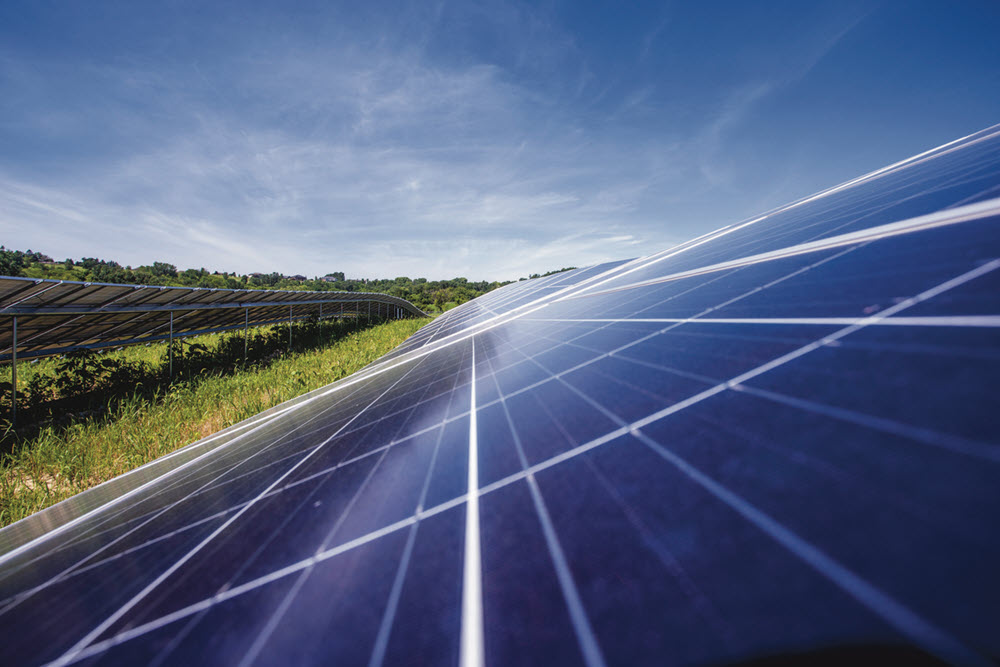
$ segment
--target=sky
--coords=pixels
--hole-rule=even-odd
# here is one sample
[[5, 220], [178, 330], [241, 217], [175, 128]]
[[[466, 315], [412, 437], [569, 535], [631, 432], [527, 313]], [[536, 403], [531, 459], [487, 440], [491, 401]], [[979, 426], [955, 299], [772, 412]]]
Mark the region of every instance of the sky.
[[1000, 3], [993, 0], [837, 0], [830, 2], [593, 2], [586, 0], [547, 2], [185, 2], [3, 0], [0, 4], [0, 241], [8, 248], [42, 251], [58, 259], [93, 256], [135, 266], [162, 260], [184, 268], [315, 276], [341, 270], [350, 277], [508, 280], [538, 272], [649, 254], [1000, 122]]

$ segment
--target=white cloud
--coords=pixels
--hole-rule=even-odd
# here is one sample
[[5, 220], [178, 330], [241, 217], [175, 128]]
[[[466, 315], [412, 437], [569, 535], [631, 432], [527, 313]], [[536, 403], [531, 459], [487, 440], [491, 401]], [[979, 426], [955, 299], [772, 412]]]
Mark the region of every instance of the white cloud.
[[[655, 80], [640, 83], [597, 122], [587, 109], [614, 87], [594, 79], [575, 41], [542, 11], [491, 4], [454, 12], [452, 6], [400, 16], [359, 37], [340, 27], [324, 39], [285, 39], [281, 31], [223, 35], [217, 61], [179, 56], [164, 62], [123, 59], [97, 64], [0, 62], [1, 75], [22, 94], [17, 103], [47, 109], [33, 120], [21, 113], [29, 132], [48, 139], [78, 138], [80, 154], [61, 161], [59, 154], [27, 166], [0, 159], [0, 226], [6, 245], [39, 249], [60, 256], [95, 255], [133, 265], [157, 260], [222, 270], [320, 274], [339, 269], [356, 276], [400, 274], [433, 277], [503, 278], [634, 255], [642, 243], [653, 249], [695, 235], [703, 221], [669, 214], [676, 204], [707, 195], [732, 177], [722, 152], [727, 137], [774, 87], [767, 81], [738, 88], [724, 104], [685, 131], [657, 132], [629, 125], [654, 120], [661, 93]], [[492, 39], [509, 51], [496, 59], [443, 57], [431, 52], [434, 31], [479, 14]], [[648, 33], [639, 54], [644, 59], [667, 24], [664, 19]], [[843, 35], [837, 31], [808, 62], [822, 58]], [[81, 93], [64, 101], [57, 89], [69, 81]], [[449, 39], [470, 39], [461, 26], [450, 25]]]

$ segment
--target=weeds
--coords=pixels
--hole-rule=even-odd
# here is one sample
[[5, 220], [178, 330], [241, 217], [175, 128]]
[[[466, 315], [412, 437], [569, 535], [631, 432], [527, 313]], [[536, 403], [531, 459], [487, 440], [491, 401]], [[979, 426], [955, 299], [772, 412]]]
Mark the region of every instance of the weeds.
[[[355, 324], [307, 323], [293, 328], [293, 352], [287, 353], [288, 326], [255, 332], [248, 341], [250, 368], [237, 372], [243, 364], [243, 334], [205, 336], [174, 349], [175, 382], [166, 381], [167, 345], [150, 348], [128, 348], [112, 355], [82, 355], [26, 366], [32, 371], [22, 374], [31, 393], [24, 403], [27, 414], [43, 415], [42, 420], [16, 434], [7, 426], [7, 451], [0, 460], [0, 526], [8, 524], [289, 399], [349, 375], [382, 356], [413, 333], [428, 320], [400, 320], [359, 330]], [[56, 409], [72, 404], [74, 417], [59, 416]]]

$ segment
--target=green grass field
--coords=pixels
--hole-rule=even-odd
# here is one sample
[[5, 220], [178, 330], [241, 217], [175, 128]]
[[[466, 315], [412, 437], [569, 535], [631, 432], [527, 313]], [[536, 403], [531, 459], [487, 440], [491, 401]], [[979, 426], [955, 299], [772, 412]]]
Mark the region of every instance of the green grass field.
[[[328, 345], [283, 355], [241, 372], [196, 374], [159, 389], [122, 396], [106, 412], [71, 423], [53, 422], [33, 431], [28, 437], [14, 438], [10, 450], [0, 461], [0, 526], [6, 525], [287, 400], [350, 375], [393, 349], [430, 320], [412, 319], [389, 322], [343, 335]], [[150, 348], [130, 347], [104, 357], [128, 359], [133, 364], [154, 366], [164, 356], [165, 345]], [[19, 384], [50, 376], [60, 361], [48, 358], [36, 364], [19, 364]], [[209, 350], [226, 342], [224, 335], [198, 337], [197, 342]]]

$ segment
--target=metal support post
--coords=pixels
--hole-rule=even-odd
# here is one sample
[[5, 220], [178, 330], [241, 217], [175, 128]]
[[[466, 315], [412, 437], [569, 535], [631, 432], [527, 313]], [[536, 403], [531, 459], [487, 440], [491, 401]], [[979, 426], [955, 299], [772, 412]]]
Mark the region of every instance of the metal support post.
[[370, 299], [369, 298], [368, 305], [368, 319], [370, 323], [371, 317], [371, 305], [372, 303]]
[[245, 367], [247, 362], [248, 354], [248, 332], [249, 312], [249, 308], [245, 308], [245, 317], [244, 340], [244, 353], [243, 366]]
[[289, 319], [288, 330], [289, 334], [288, 345], [288, 349], [291, 350], [292, 340], [292, 307], [290, 304], [289, 309]]
[[173, 338], [173, 323], [174, 317], [173, 312], [170, 312], [170, 316], [169, 339], [168, 343], [169, 349], [168, 353], [169, 355], [169, 376], [171, 380], [173, 376], [173, 361], [174, 357]]
[[13, 316], [13, 323], [12, 356], [12, 402], [11, 406], [12, 424], [16, 427], [17, 411], [17, 322], [17, 317]]

